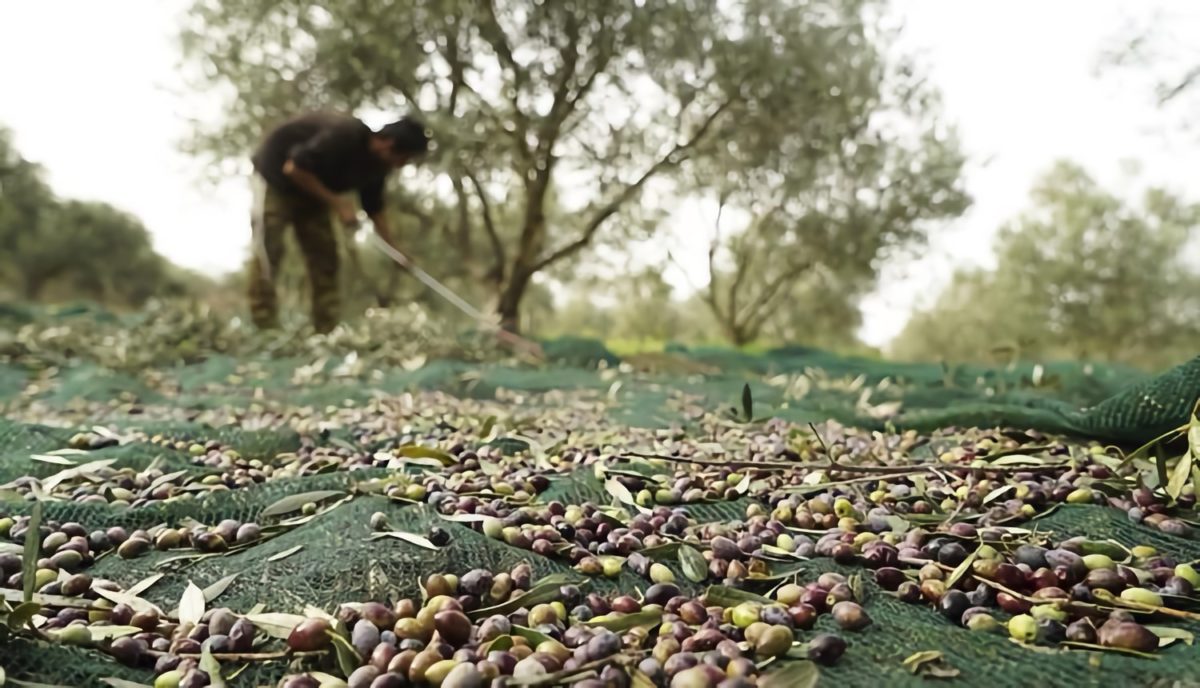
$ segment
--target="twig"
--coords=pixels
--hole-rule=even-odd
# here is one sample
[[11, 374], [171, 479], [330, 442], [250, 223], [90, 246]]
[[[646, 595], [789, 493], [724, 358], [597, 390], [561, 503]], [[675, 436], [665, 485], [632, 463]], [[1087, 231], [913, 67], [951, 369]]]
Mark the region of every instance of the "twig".
[[[212, 657], [219, 661], [269, 661], [297, 657], [325, 656], [329, 651], [294, 652], [290, 650], [284, 650], [270, 653], [213, 653]], [[199, 658], [201, 654], [181, 653], [177, 655], [185, 658]]]
[[808, 425], [816, 438], [825, 452], [827, 456], [831, 454], [830, 453], [828, 447], [813, 423], [809, 421]]

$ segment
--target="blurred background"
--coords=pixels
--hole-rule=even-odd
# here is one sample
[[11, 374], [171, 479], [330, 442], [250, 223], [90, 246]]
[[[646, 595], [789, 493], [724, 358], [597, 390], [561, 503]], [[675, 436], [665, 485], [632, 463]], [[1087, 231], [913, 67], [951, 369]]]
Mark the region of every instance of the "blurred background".
[[[397, 175], [389, 201], [402, 246], [419, 265], [471, 301], [519, 324], [525, 335], [601, 337], [613, 351], [655, 351], [672, 342], [764, 349], [789, 343], [897, 359], [988, 363], [1030, 357], [1118, 362], [1153, 371], [1194, 357], [1200, 337], [1200, 138], [1192, 116], [1200, 100], [1200, 6], [1190, 2], [875, 0], [410, 0], [300, 2], [296, 0], [43, 0], [0, 5], [0, 298], [16, 304], [96, 303], [115, 312], [136, 310], [157, 299], [203, 305], [225, 318], [245, 318], [244, 267], [249, 257], [249, 154], [266, 127], [307, 108], [338, 108], [376, 127], [402, 114], [418, 114], [431, 125], [438, 147], [427, 163]], [[364, 243], [365, 232], [344, 246], [346, 319], [374, 308], [419, 303], [444, 324], [468, 325], [459, 313]], [[298, 252], [292, 249], [280, 293], [298, 316], [306, 312], [305, 276]]]

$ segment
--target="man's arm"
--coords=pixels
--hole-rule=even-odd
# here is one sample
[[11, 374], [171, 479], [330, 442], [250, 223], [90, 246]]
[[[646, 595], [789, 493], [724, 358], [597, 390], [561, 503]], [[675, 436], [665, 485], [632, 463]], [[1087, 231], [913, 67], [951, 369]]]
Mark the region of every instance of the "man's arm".
[[316, 175], [297, 165], [294, 159], [289, 158], [283, 167], [283, 173], [302, 189], [330, 206], [336, 206], [342, 199], [326, 187]]
[[337, 132], [327, 130], [318, 134], [307, 141], [292, 148], [282, 169], [283, 173], [299, 187], [313, 197], [335, 210], [343, 224], [354, 226], [357, 222], [355, 209], [349, 201], [330, 190], [317, 176], [312, 170], [317, 169], [322, 159], [328, 159], [339, 145]]
[[384, 242], [396, 248], [396, 246], [392, 239], [390, 226], [385, 209], [384, 196], [386, 177], [379, 177], [360, 189], [360, 199], [362, 207], [371, 220], [375, 231]]

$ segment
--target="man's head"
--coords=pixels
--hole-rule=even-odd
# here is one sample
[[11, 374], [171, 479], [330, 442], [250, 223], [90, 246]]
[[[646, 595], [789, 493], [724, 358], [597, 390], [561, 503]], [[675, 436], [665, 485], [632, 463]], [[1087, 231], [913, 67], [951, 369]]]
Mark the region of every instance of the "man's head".
[[388, 161], [394, 168], [398, 168], [423, 155], [429, 150], [429, 133], [424, 124], [416, 119], [406, 117], [383, 127], [372, 137], [371, 150], [382, 159]]

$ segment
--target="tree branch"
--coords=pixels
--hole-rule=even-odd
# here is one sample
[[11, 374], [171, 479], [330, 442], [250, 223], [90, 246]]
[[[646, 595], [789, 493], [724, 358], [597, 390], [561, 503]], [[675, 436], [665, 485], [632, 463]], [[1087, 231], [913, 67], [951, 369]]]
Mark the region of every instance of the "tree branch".
[[708, 253], [708, 263], [709, 279], [708, 292], [706, 300], [717, 319], [722, 317], [716, 296], [719, 288], [717, 281], [717, 273], [715, 265], [715, 255], [721, 240], [721, 230], [720, 225], [726, 201], [726, 195], [723, 191], [718, 198], [718, 207], [714, 224], [714, 236], [710, 243]]
[[577, 252], [588, 245], [599, 228], [627, 202], [640, 191], [647, 181], [666, 168], [678, 165], [681, 161], [679, 157], [696, 146], [705, 135], [715, 120], [734, 102], [730, 98], [712, 112], [704, 121], [697, 132], [685, 143], [675, 145], [672, 150], [657, 161], [636, 180], [625, 187], [617, 197], [599, 209], [588, 223], [578, 238], [534, 263], [533, 271], [539, 271], [552, 264]]
[[466, 168], [465, 173], [467, 179], [471, 181], [482, 208], [482, 218], [494, 255], [494, 264], [492, 276], [497, 282], [501, 282], [504, 277], [506, 259], [504, 247], [495, 225], [492, 211], [487, 195], [475, 174]]
[[515, 59], [508, 37], [500, 23], [496, 11], [495, 0], [489, 0], [481, 3], [486, 16], [481, 28], [481, 34], [497, 54], [501, 62], [513, 75], [513, 85], [509, 99], [513, 112], [513, 118], [516, 130], [513, 135], [520, 157], [527, 163], [531, 162], [531, 154], [528, 147], [527, 135], [529, 128], [529, 121], [519, 104], [519, 94], [528, 77], [527, 73]]
[[757, 332], [772, 311], [768, 308], [776, 297], [785, 292], [780, 291], [785, 285], [789, 285], [805, 271], [811, 267], [811, 261], [804, 261], [792, 265], [766, 286], [757, 298], [748, 304], [751, 308], [747, 313], [743, 325], [747, 331]]
[[1200, 66], [1195, 66], [1188, 71], [1180, 80], [1170, 87], [1160, 87], [1159, 102], [1159, 106], [1164, 105], [1175, 98], [1194, 84], [1200, 77]]

